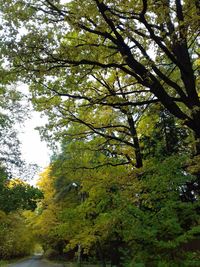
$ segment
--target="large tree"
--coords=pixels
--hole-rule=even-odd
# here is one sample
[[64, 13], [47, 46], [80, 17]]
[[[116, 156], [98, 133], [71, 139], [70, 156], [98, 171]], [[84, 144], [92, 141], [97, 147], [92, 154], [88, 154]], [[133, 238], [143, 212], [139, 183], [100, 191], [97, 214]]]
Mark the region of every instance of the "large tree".
[[[76, 0], [68, 2], [62, 1], [51, 1], [27, 0], [25, 1], [6, 1], [1, 9], [4, 13], [5, 29], [10, 37], [6, 39], [5, 53], [10, 59], [12, 69], [33, 80], [46, 83], [58, 76], [68, 78], [72, 76], [76, 81], [78, 86], [79, 81], [83, 79], [91, 79], [92, 75], [99, 71], [117, 70], [122, 75], [140, 85], [137, 90], [133, 90], [134, 86], [128, 90], [127, 94], [132, 97], [132, 103], [128, 102], [129, 106], [140, 105], [159, 101], [176, 117], [182, 120], [184, 124], [194, 131], [196, 146], [196, 153], [200, 153], [200, 104], [196, 80], [196, 45], [199, 21], [199, 1], [171, 1], [167, 0], [153, 1], [142, 0], [138, 1], [82, 1]], [[144, 88], [151, 92], [141, 104], [135, 97], [139, 93], [143, 99], [145, 95]]]

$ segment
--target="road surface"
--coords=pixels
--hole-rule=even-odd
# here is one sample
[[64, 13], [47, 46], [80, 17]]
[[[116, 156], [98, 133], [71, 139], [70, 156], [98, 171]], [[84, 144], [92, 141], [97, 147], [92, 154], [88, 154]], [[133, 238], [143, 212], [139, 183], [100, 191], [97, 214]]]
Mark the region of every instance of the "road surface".
[[62, 264], [52, 263], [45, 260], [40, 257], [42, 256], [33, 256], [33, 257], [22, 261], [16, 262], [18, 263], [9, 264], [9, 267], [61, 267], [64, 265]]

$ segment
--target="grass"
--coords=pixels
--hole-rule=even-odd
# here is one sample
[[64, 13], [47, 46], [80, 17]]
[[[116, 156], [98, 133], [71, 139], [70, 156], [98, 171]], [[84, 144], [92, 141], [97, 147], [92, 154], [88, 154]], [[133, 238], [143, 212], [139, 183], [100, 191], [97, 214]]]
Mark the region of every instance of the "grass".
[[0, 267], [6, 267], [8, 263], [7, 261], [1, 260], [0, 261]]
[[[76, 263], [78, 262], [72, 262], [60, 260], [58, 261], [59, 260], [54, 260], [52, 261], [52, 260], [49, 262], [54, 262], [57, 263], [62, 264], [63, 267], [77, 267], [80, 266]], [[99, 264], [95, 264], [83, 262], [81, 263], [81, 267], [100, 267], [100, 266]]]
[[[77, 263], [64, 263], [64, 267], [77, 267], [78, 266]], [[89, 264], [85, 264], [83, 263], [82, 262], [81, 267], [99, 267], [99, 265]]]
[[[80, 266], [80, 265], [77, 264], [77, 262], [62, 262], [63, 266], [66, 267], [76, 267]], [[100, 267], [101, 265], [102, 264], [97, 264], [87, 263], [89, 262], [85, 263], [87, 262], [83, 262], [82, 261], [81, 266], [82, 267]], [[111, 265], [106, 265], [109, 266]]]
[[15, 258], [7, 260], [0, 260], [0, 267], [6, 267], [9, 265], [7, 264], [16, 263], [22, 261], [29, 258], [31, 256], [25, 256], [27, 257], [19, 258]]

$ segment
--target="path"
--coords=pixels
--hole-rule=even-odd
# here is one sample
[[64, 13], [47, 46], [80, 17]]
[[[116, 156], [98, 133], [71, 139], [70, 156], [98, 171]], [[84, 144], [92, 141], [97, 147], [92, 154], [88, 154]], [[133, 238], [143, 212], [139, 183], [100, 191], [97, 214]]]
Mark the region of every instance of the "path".
[[33, 257], [16, 263], [10, 264], [9, 263], [9, 267], [61, 267], [64, 265], [60, 264], [52, 263], [45, 260], [40, 257], [42, 256], [33, 256]]

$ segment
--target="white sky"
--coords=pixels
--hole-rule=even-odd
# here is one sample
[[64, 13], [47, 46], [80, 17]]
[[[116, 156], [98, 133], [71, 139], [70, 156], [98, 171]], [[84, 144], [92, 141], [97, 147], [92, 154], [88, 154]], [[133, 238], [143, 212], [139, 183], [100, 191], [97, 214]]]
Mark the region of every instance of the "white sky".
[[22, 160], [23, 158], [27, 164], [37, 164], [40, 168], [40, 169], [39, 173], [36, 173], [34, 177], [30, 180], [28, 182], [32, 185], [36, 185], [40, 172], [41, 172], [49, 165], [51, 153], [47, 146], [46, 142], [45, 141], [41, 141], [41, 138], [38, 130], [35, 130], [35, 127], [44, 125], [45, 123], [45, 119], [41, 118], [39, 113], [34, 111], [33, 111], [31, 115], [31, 118], [26, 120], [24, 124], [24, 127], [21, 128], [18, 136], [21, 143]]
[[41, 139], [38, 130], [35, 130], [35, 127], [44, 125], [45, 123], [45, 119], [40, 117], [40, 113], [32, 111], [31, 118], [26, 120], [24, 124], [24, 128], [20, 131], [23, 132], [19, 134], [19, 138], [21, 142], [21, 149], [23, 158], [25, 159], [27, 163], [35, 163], [44, 168], [48, 166], [50, 157], [50, 152], [45, 141], [41, 141]]
[[[27, 118], [23, 124], [24, 125], [20, 125], [20, 129], [18, 128], [19, 132], [18, 137], [21, 143], [22, 160], [23, 158], [27, 164], [37, 164], [40, 168], [41, 166], [41, 171], [46, 167], [49, 165], [50, 161], [51, 152], [47, 145], [45, 141], [41, 141], [41, 138], [38, 130], [34, 129], [37, 127], [45, 125], [47, 121], [47, 119], [43, 117], [41, 117], [40, 113], [32, 110], [30, 113], [30, 118]], [[28, 88], [25, 84], [21, 84], [18, 86], [18, 90], [28, 96], [29, 93]], [[35, 185], [39, 174], [40, 173], [36, 174], [34, 178], [30, 183]]]

